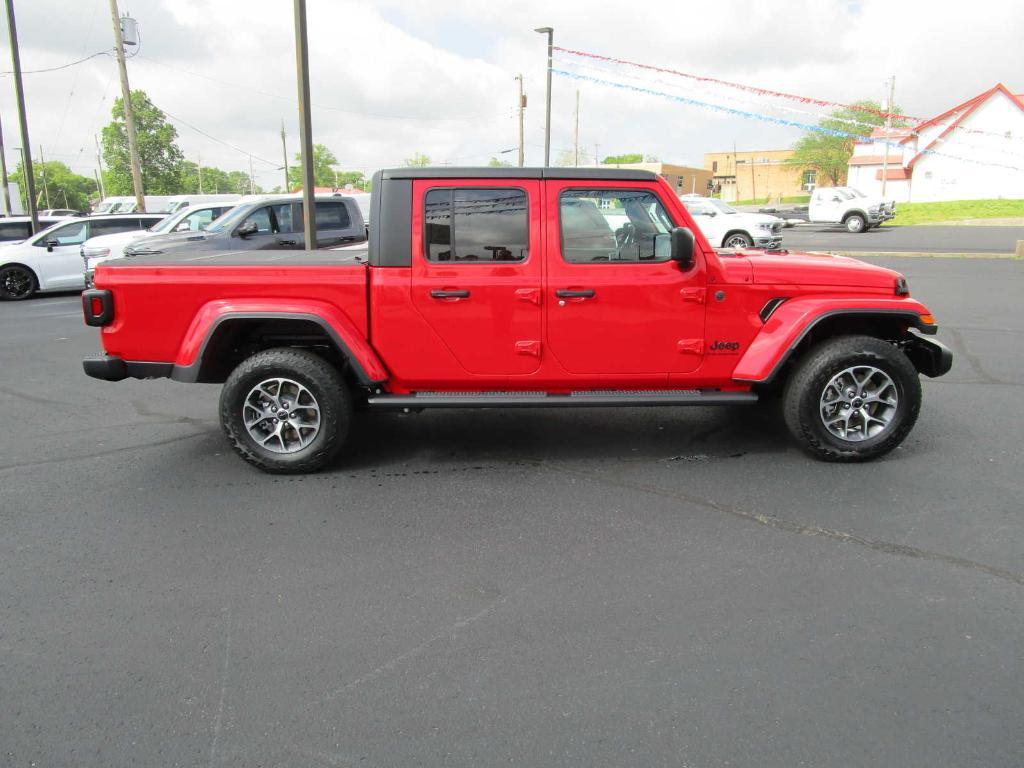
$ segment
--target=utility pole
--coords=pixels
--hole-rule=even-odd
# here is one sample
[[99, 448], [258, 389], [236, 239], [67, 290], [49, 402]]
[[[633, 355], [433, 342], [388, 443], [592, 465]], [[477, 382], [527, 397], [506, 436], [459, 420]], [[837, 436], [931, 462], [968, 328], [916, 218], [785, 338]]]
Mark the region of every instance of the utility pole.
[[97, 178], [100, 194], [100, 203], [105, 197], [105, 191], [102, 180], [103, 176], [103, 172], [102, 157], [98, 138], [94, 133], [94, 139], [96, 146], [96, 155], [99, 172]]
[[889, 147], [890, 139], [889, 135], [892, 125], [892, 112], [894, 107], [895, 75], [892, 75], [889, 82], [890, 87], [886, 110], [885, 127], [885, 133], [883, 147], [882, 181], [881, 194], [884, 199], [886, 193]]
[[8, 216], [13, 215], [10, 196], [9, 185], [5, 154], [3, 140], [2, 126], [0, 126], [0, 176], [2, 179], [4, 210], [4, 214]]
[[595, 167], [601, 166], [599, 149], [600, 145], [595, 142]]
[[249, 168], [250, 172], [249, 176], [250, 184], [250, 189], [249, 191], [251, 195], [256, 193], [255, 192], [254, 171], [253, 166], [253, 158], [251, 154], [249, 157]]
[[51, 208], [45, 172], [45, 163], [42, 145], [40, 145], [40, 168], [44, 194], [44, 198], [47, 210]]
[[289, 193], [289, 173], [288, 158], [286, 142], [286, 137], [284, 125], [284, 121], [282, 119], [280, 132], [284, 164], [284, 185], [283, 189], [285, 193]]
[[35, 200], [34, 177], [30, 152], [23, 149], [30, 146], [20, 60], [13, 0], [5, 0], [12, 62], [12, 71], [15, 87], [22, 147], [24, 177], [27, 207], [33, 233], [39, 232], [39, 224]]
[[145, 207], [133, 107], [131, 103], [131, 95], [125, 61], [124, 45], [120, 18], [117, 6], [117, 0], [110, 0], [110, 4], [115, 42], [115, 53], [119, 70], [130, 162], [134, 193], [136, 198], [136, 209], [140, 212], [145, 212]]
[[520, 72], [515, 78], [518, 82], [518, 112], [519, 134], [518, 157], [518, 167], [524, 167], [524, 113], [527, 102], [526, 96], [523, 92], [523, 76]]
[[315, 184], [313, 162], [313, 149], [310, 104], [309, 64], [305, 0], [294, 0], [294, 28], [296, 43], [296, 60], [302, 169], [301, 175], [303, 194], [304, 242], [305, 249], [316, 249]]
[[579, 165], [579, 122], [580, 100], [580, 93], [577, 88], [576, 93], [575, 128], [574, 126], [574, 163], [577, 168]]
[[551, 99], [552, 77], [553, 39], [553, 27], [541, 27], [534, 30], [536, 33], [546, 34], [548, 39], [547, 46], [547, 67], [546, 90], [545, 135], [545, 148], [544, 167], [550, 166], [551, 124]]
[[97, 191], [99, 195], [99, 201], [97, 202], [102, 202], [103, 198], [104, 198], [103, 187], [101, 182], [99, 173], [94, 169], [93, 173], [97, 188]]
[[201, 152], [197, 152], [197, 164], [198, 186], [198, 190], [199, 194], [203, 194], [202, 172], [201, 157]]

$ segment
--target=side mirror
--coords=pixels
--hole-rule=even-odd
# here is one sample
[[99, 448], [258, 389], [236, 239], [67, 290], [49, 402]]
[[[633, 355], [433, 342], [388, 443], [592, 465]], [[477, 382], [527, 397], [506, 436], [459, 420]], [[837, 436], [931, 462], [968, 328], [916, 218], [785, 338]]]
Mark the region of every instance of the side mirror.
[[836, 196], [832, 197], [832, 202], [838, 203], [842, 202], [841, 201], [840, 197]]
[[191, 228], [189, 222], [181, 222], [175, 229], [176, 232], [190, 231]]
[[50, 239], [46, 241], [46, 247], [48, 252], [52, 252], [54, 248], [59, 246], [60, 244], [59, 240], [55, 239]]
[[256, 222], [252, 221], [242, 225], [236, 230], [235, 234], [244, 239], [245, 238], [250, 235], [256, 234], [258, 231], [258, 226]]
[[676, 227], [670, 232], [671, 242], [671, 247], [670, 258], [679, 264], [680, 268], [686, 270], [693, 266], [694, 260], [694, 249], [695, 239], [691, 230], [685, 227]]

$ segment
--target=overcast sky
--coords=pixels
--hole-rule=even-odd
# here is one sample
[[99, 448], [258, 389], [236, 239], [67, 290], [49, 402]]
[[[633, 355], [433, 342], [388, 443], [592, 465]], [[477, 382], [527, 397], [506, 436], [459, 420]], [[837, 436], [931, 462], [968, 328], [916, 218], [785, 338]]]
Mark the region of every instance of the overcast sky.
[[[884, 99], [886, 77], [896, 75], [897, 101], [909, 114], [930, 116], [1001, 82], [1017, 93], [1024, 91], [1024, 16], [1015, 0], [826, 0], [680, 2], [673, 0], [639, 2], [554, 0], [308, 0], [314, 141], [328, 145], [344, 167], [367, 171], [397, 164], [419, 151], [438, 164], [477, 165], [496, 155], [514, 162], [517, 139], [515, 74], [522, 72], [529, 101], [526, 119], [526, 164], [542, 164], [545, 38], [532, 28], [553, 25], [557, 45], [829, 100]], [[248, 170], [251, 153], [258, 183], [269, 189], [281, 181], [280, 121], [284, 121], [291, 156], [298, 149], [292, 11], [290, 0], [121, 0], [120, 8], [140, 21], [142, 48], [129, 63], [131, 86], [143, 89], [173, 120], [185, 155], [206, 165]], [[580, 143], [589, 157], [640, 150], [668, 162], [702, 166], [704, 152], [789, 147], [801, 131], [556, 75], [553, 92], [552, 156], [572, 146], [576, 88], [581, 92]], [[112, 100], [120, 93], [114, 58], [102, 55], [76, 67], [25, 76], [32, 147], [90, 177], [95, 164], [94, 136], [110, 119]], [[109, 0], [15, 0], [24, 71], [61, 65], [113, 46]], [[566, 60], [555, 65], [582, 74], [800, 122], [814, 122], [816, 109], [651, 73], [597, 70], [588, 62]], [[14, 166], [19, 140], [11, 77], [0, 77], [0, 104], [9, 164]], [[5, 34], [2, 70], [11, 68]]]

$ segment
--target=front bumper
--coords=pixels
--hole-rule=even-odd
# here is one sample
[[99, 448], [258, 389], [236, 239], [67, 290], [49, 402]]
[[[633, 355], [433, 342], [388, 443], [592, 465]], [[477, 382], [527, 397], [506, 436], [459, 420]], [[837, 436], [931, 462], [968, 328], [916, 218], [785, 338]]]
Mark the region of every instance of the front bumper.
[[952, 366], [953, 357], [951, 351], [943, 344], [933, 338], [924, 338], [916, 328], [909, 329], [910, 339], [903, 346], [904, 352], [914, 365], [918, 372], [935, 379], [948, 373]]
[[146, 379], [170, 377], [174, 367], [173, 363], [138, 361], [126, 361], [119, 357], [101, 354], [89, 356], [83, 359], [83, 370], [90, 377], [106, 381], [120, 381], [127, 378]]
[[776, 250], [781, 247], [782, 239], [780, 235], [773, 235], [754, 238], [754, 248], [770, 250]]

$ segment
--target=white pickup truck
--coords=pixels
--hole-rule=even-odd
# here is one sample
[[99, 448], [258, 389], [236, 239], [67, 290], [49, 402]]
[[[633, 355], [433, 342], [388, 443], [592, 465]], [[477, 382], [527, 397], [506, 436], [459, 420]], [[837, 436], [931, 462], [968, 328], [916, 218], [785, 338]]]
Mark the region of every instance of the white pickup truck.
[[808, 212], [809, 222], [816, 224], [842, 224], [850, 233], [860, 233], [877, 226], [895, 216], [895, 201], [883, 201], [880, 197], [869, 197], [853, 187], [818, 187], [811, 196]]
[[781, 247], [781, 231], [784, 225], [783, 220], [774, 216], [757, 213], [740, 212], [718, 199], [685, 194], [680, 199], [711, 245], [716, 248], [756, 248], [775, 249]]

